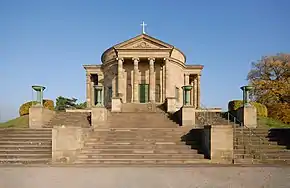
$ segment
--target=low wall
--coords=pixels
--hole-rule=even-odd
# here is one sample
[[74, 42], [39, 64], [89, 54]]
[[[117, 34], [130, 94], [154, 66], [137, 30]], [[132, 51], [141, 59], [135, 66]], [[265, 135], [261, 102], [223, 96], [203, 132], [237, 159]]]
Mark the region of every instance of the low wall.
[[64, 111], [69, 112], [91, 112], [91, 109], [67, 109]]
[[79, 150], [83, 147], [85, 139], [87, 138], [92, 129], [88, 128], [77, 128], [73, 127], [65, 128], [57, 127], [52, 129], [52, 162], [55, 163], [70, 163], [74, 162], [76, 156]]
[[55, 114], [55, 111], [50, 110], [42, 107], [40, 106], [32, 106], [34, 107], [30, 107], [29, 112], [29, 128], [41, 128], [53, 118]]
[[217, 126], [205, 126], [203, 132], [202, 140], [203, 150], [205, 153], [205, 155], [208, 155], [213, 163], [229, 164], [233, 162], [233, 148], [233, 129], [231, 125], [221, 125]]

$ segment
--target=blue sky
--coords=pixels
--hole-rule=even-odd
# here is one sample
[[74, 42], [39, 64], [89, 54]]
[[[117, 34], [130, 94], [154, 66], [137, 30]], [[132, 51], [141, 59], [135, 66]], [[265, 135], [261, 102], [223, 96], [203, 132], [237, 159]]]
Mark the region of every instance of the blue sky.
[[280, 52], [290, 52], [290, 36], [289, 13], [290, 1], [286, 0], [225, 0], [213, 1], [205, 0], [201, 1], [191, 0], [176, 1], [170, 0], [149, 0], [145, 1], [129, 0], [110, 1], [68, 0], [52, 0], [48, 1], [36, 0], [0, 0], [0, 102], [0, 121], [4, 121], [14, 117], [18, 116], [18, 109], [21, 104], [32, 99], [32, 92], [31, 85], [39, 84], [46, 85], [45, 98], [54, 99], [58, 96], [76, 97], [81, 101], [85, 101], [85, 73], [82, 67], [83, 64], [99, 64], [102, 52], [113, 45], [133, 37], [141, 33], [140, 23], [144, 20], [148, 24], [147, 33], [154, 37], [176, 46], [186, 54], [188, 64], [200, 64], [204, 65], [201, 83], [202, 104], [206, 106], [226, 108], [228, 100], [241, 98], [242, 94], [239, 87], [247, 83], [246, 76], [251, 66], [251, 62], [258, 60], [264, 55], [271, 55]]

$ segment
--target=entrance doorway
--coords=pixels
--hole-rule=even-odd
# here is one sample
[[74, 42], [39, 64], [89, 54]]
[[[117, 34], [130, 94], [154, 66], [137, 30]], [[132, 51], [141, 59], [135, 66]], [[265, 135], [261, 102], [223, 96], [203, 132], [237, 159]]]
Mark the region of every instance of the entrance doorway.
[[149, 84], [139, 84], [139, 99], [140, 103], [147, 103], [149, 100]]

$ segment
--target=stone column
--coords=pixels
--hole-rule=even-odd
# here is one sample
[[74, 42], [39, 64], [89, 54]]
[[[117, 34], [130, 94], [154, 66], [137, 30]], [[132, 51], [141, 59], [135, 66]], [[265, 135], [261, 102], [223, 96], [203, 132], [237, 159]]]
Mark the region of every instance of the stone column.
[[185, 86], [189, 85], [189, 74], [184, 74], [184, 85], [187, 85]]
[[199, 73], [197, 76], [197, 108], [200, 108], [200, 101], [201, 103], [200, 98], [200, 92], [201, 94], [200, 89], [200, 79], [201, 75]]
[[90, 85], [91, 100], [90, 104], [91, 102], [91, 106], [95, 106], [95, 99], [96, 101], [95, 96], [95, 91], [94, 84], [93, 80], [91, 80]]
[[138, 84], [139, 86], [139, 81], [138, 76], [139, 78], [139, 72], [138, 68], [139, 58], [132, 58], [132, 59], [134, 63], [134, 77], [133, 92], [133, 101], [134, 103], [138, 103], [139, 101], [139, 95], [138, 97], [139, 92], [138, 89], [139, 91]]
[[168, 58], [164, 58], [165, 64], [165, 95], [167, 99], [167, 97], [171, 97], [173, 96], [169, 96], [169, 91], [171, 90], [170, 86], [169, 73], [169, 60]]
[[190, 91], [191, 93], [191, 97], [190, 102], [193, 107], [194, 105], [194, 82], [192, 81], [191, 80], [190, 84], [192, 87], [191, 91]]
[[123, 69], [123, 65], [124, 59], [122, 58], [117, 58], [118, 64], [118, 81], [117, 96], [123, 99], [124, 91], [124, 80]]
[[197, 108], [197, 77], [194, 77], [194, 107]]
[[150, 102], [155, 103], [155, 82], [154, 67], [155, 58], [148, 58], [149, 62], [149, 92]]
[[90, 108], [91, 106], [91, 99], [92, 101], [91, 96], [91, 77], [89, 73], [86, 73], [86, 97], [87, 107]]
[[162, 66], [159, 73], [159, 79], [160, 83], [159, 81], [160, 87], [160, 97], [159, 102], [161, 102], [162, 104], [163, 100], [163, 75], [162, 77], [163, 73], [162, 75], [163, 71]]
[[166, 97], [165, 94], [165, 67], [163, 64], [162, 69], [162, 102], [161, 100], [162, 103], [165, 102]]

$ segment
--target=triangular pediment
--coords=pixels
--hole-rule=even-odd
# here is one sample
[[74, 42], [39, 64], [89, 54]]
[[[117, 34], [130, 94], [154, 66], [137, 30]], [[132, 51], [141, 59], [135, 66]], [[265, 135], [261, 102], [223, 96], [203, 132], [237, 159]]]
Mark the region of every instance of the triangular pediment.
[[136, 37], [123, 42], [114, 46], [115, 49], [169, 49], [173, 48], [173, 46], [154, 38], [144, 34], [143, 34]]

